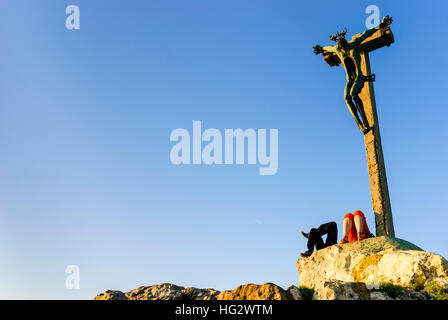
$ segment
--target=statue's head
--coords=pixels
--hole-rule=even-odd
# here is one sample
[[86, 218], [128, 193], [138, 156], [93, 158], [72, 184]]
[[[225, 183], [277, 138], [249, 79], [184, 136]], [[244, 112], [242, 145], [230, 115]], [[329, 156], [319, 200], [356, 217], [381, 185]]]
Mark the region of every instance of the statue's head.
[[337, 42], [338, 48], [343, 49], [347, 49], [348, 44], [347, 40], [343, 37], [342, 38], [338, 38], [336, 42]]
[[345, 38], [346, 32], [347, 34], [347, 30], [346, 28], [341, 32], [337, 32], [335, 35], [329, 36], [330, 40], [335, 41], [337, 44], [339, 48], [343, 48], [344, 49], [346, 48], [348, 43], [346, 39]]

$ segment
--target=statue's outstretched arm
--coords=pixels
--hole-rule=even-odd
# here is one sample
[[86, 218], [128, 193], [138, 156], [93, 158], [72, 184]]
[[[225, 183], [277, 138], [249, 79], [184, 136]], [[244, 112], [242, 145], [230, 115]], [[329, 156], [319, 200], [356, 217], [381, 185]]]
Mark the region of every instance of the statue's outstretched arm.
[[329, 46], [321, 47], [320, 45], [316, 45], [314, 46], [313, 47], [313, 51], [315, 54], [326, 53], [336, 53], [336, 49], [335, 46]]
[[377, 30], [376, 28], [371, 28], [373, 29], [369, 29], [365, 31], [362, 35], [357, 38], [356, 37], [356, 41], [360, 43], [374, 34]]
[[322, 48], [324, 52], [336, 53], [337, 49], [336, 51], [336, 46], [326, 46]]

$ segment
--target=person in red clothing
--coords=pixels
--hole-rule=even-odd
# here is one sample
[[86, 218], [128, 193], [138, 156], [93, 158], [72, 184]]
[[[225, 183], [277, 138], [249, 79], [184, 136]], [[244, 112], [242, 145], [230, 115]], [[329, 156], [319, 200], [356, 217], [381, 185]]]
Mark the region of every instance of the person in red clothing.
[[374, 235], [370, 233], [365, 217], [362, 211], [358, 210], [353, 213], [348, 213], [344, 216], [343, 223], [343, 238], [339, 241], [340, 244], [348, 242], [352, 242], [365, 239], [367, 238], [374, 237]]

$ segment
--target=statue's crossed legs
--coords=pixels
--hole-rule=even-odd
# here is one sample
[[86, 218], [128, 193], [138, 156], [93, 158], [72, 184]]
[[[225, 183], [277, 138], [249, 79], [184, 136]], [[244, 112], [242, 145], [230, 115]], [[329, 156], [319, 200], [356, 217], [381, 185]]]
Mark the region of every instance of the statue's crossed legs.
[[[344, 97], [350, 112], [354, 118], [361, 132], [365, 134], [372, 129], [369, 125], [364, 109], [363, 103], [359, 95], [366, 81], [367, 82], [375, 82], [375, 74], [367, 76], [361, 75], [354, 79], [350, 79], [347, 83], [345, 88]], [[360, 120], [359, 115], [362, 115]]]

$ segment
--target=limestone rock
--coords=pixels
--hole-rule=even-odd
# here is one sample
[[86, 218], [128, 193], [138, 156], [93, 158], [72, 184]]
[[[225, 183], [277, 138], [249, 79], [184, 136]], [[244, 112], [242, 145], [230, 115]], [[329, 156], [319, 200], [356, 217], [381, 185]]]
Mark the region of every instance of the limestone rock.
[[94, 300], [127, 300], [127, 298], [125, 294], [123, 292], [115, 290], [109, 290], [105, 292], [105, 293], [97, 295], [98, 296], [94, 297]]
[[195, 287], [190, 287], [185, 289], [184, 289], [182, 293], [184, 297], [184, 300], [216, 300], [216, 296], [221, 292], [210, 288], [203, 289], [193, 288]]
[[200, 289], [192, 287], [186, 288], [167, 283], [164, 283], [159, 285], [143, 286], [125, 293], [120, 291], [112, 290], [107, 291], [104, 293], [96, 296], [93, 300], [215, 300], [217, 295], [221, 292], [213, 289]]
[[316, 300], [370, 300], [370, 294], [365, 284], [363, 283], [353, 283], [336, 280], [332, 281], [327, 281], [316, 287], [315, 290], [313, 299]]
[[302, 295], [298, 287], [291, 285], [286, 291], [288, 296], [288, 300], [303, 300]]
[[370, 295], [370, 300], [393, 300], [393, 299], [389, 297], [386, 293], [378, 291], [379, 292], [371, 292]]
[[251, 284], [247, 284], [239, 286], [235, 289], [222, 292], [216, 296], [217, 300], [288, 300], [288, 294], [285, 290], [278, 286], [274, 284], [270, 283], [266, 283], [261, 285]]
[[266, 283], [261, 285], [253, 284], [247, 284], [239, 286], [235, 289], [221, 292], [210, 288], [200, 289], [192, 287], [186, 288], [167, 283], [149, 286], [143, 286], [125, 293], [115, 290], [110, 290], [96, 296], [93, 300], [302, 300], [300, 290], [295, 286], [291, 286], [286, 290], [272, 283]]
[[361, 282], [346, 282], [338, 280], [334, 280], [330, 281], [327, 281], [316, 286], [313, 298], [315, 300], [426, 300], [430, 299], [430, 294], [423, 292], [415, 291], [408, 288], [400, 287], [392, 287], [391, 289], [370, 287]]
[[132, 290], [126, 294], [129, 300], [182, 300], [183, 297], [182, 292], [184, 288], [182, 287], [167, 283], [149, 286], [143, 286], [136, 289]]
[[[439, 255], [427, 252], [408, 242], [400, 239], [383, 236], [363, 240], [358, 242], [347, 243], [341, 245], [337, 244], [315, 252], [309, 258], [302, 258], [297, 261], [297, 266], [299, 273], [299, 282], [301, 286], [312, 288], [322, 287], [326, 281], [339, 280], [348, 283], [356, 283], [360, 282], [371, 285], [387, 282], [403, 286], [411, 286], [418, 284], [423, 286], [433, 283], [448, 287], [448, 261]], [[321, 293], [325, 295], [332, 295], [329, 293]]]

